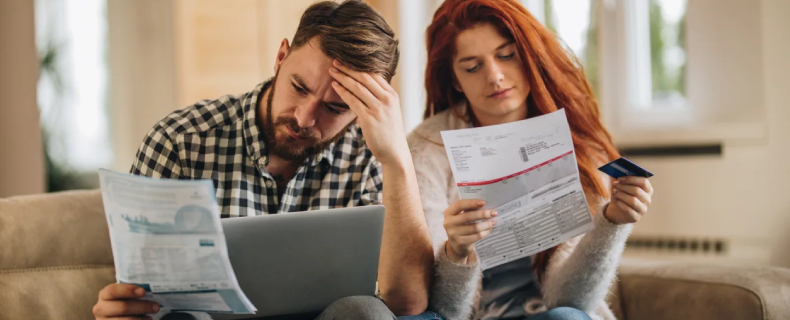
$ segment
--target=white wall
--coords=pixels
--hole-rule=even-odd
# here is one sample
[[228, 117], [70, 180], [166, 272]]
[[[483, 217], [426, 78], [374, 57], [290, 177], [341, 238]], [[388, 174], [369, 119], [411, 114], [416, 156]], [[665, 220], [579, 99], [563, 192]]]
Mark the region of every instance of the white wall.
[[[760, 55], [762, 66], [762, 95], [754, 99], [756, 104], [747, 107], [766, 114], [767, 137], [758, 141], [725, 143], [722, 157], [633, 158], [656, 174], [651, 180], [655, 187], [654, 203], [647, 217], [637, 224], [634, 235], [664, 235], [723, 238], [730, 240], [731, 251], [724, 261], [757, 264], [769, 263], [777, 265], [790, 266], [790, 189], [788, 182], [790, 175], [790, 89], [790, 36], [790, 0], [762, 0], [761, 2], [752, 1], [748, 4], [760, 7], [761, 46], [747, 49]], [[737, 25], [739, 20], [736, 14], [727, 23]], [[732, 93], [711, 88], [717, 95]], [[743, 76], [760, 74], [752, 69]], [[738, 64], [738, 60], [719, 62]], [[708, 52], [714, 57], [718, 52]], [[690, 69], [695, 61], [689, 61]]]

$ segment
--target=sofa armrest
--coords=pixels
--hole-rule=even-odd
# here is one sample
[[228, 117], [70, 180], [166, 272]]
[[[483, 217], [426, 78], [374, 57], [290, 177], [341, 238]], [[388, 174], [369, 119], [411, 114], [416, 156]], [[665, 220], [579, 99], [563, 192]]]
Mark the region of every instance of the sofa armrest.
[[72, 191], [22, 196], [0, 199], [0, 244], [0, 270], [6, 270], [84, 265], [114, 265], [109, 236], [109, 232], [102, 201], [102, 196], [99, 190], [89, 191]]
[[13, 197], [0, 200], [0, 319], [93, 319], [91, 309], [97, 300], [99, 289], [116, 281], [107, 221], [104, 214], [101, 193], [97, 190], [87, 191], [74, 191]]
[[767, 267], [720, 266], [683, 264], [667, 262], [649, 262], [630, 260], [624, 260], [620, 265], [618, 281], [615, 285], [616, 296], [612, 297], [613, 308], [623, 320], [714, 319], [749, 320], [771, 320], [790, 319], [790, 269]]

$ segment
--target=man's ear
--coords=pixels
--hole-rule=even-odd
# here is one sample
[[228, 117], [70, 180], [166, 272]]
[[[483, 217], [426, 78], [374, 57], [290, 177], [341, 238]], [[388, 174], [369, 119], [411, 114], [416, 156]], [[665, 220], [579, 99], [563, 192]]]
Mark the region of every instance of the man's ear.
[[276, 61], [274, 66], [274, 70], [275, 74], [277, 73], [280, 66], [289, 53], [291, 47], [290, 46], [287, 38], [284, 38], [281, 43], [280, 47], [278, 50], [276, 57]]

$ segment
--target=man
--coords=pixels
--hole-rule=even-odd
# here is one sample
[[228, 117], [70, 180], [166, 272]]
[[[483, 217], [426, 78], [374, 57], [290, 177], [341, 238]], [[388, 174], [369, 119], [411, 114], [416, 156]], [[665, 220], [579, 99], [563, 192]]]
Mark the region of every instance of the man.
[[[397, 65], [398, 49], [394, 34], [382, 17], [361, 1], [351, 0], [339, 4], [329, 1], [316, 3], [306, 10], [291, 44], [284, 38], [277, 54], [274, 78], [257, 86], [253, 91], [239, 96], [225, 96], [213, 101], [204, 101], [171, 114], [157, 124], [144, 139], [131, 170], [133, 174], [172, 179], [213, 179], [223, 218], [383, 203], [386, 208], [378, 274], [380, 299], [357, 297], [339, 300], [320, 315], [319, 319], [344, 318], [368, 318], [383, 319], [418, 314], [425, 311], [433, 262], [433, 254], [402, 122], [398, 96], [388, 83]], [[136, 286], [112, 283], [102, 290], [93, 311], [97, 319], [137, 319], [158, 311], [158, 304], [138, 299], [143, 296]]]

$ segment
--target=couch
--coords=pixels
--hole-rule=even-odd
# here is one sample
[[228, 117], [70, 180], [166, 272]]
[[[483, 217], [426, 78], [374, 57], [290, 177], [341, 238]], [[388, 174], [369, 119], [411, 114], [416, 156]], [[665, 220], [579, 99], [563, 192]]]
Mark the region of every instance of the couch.
[[[100, 191], [74, 191], [0, 199], [0, 319], [92, 319], [91, 309], [101, 288], [115, 281], [112, 255]], [[613, 288], [609, 301], [619, 320], [719, 319], [738, 320], [790, 320], [790, 270], [781, 268], [696, 265], [682, 265], [669, 263], [624, 261], [620, 267], [618, 282]]]

